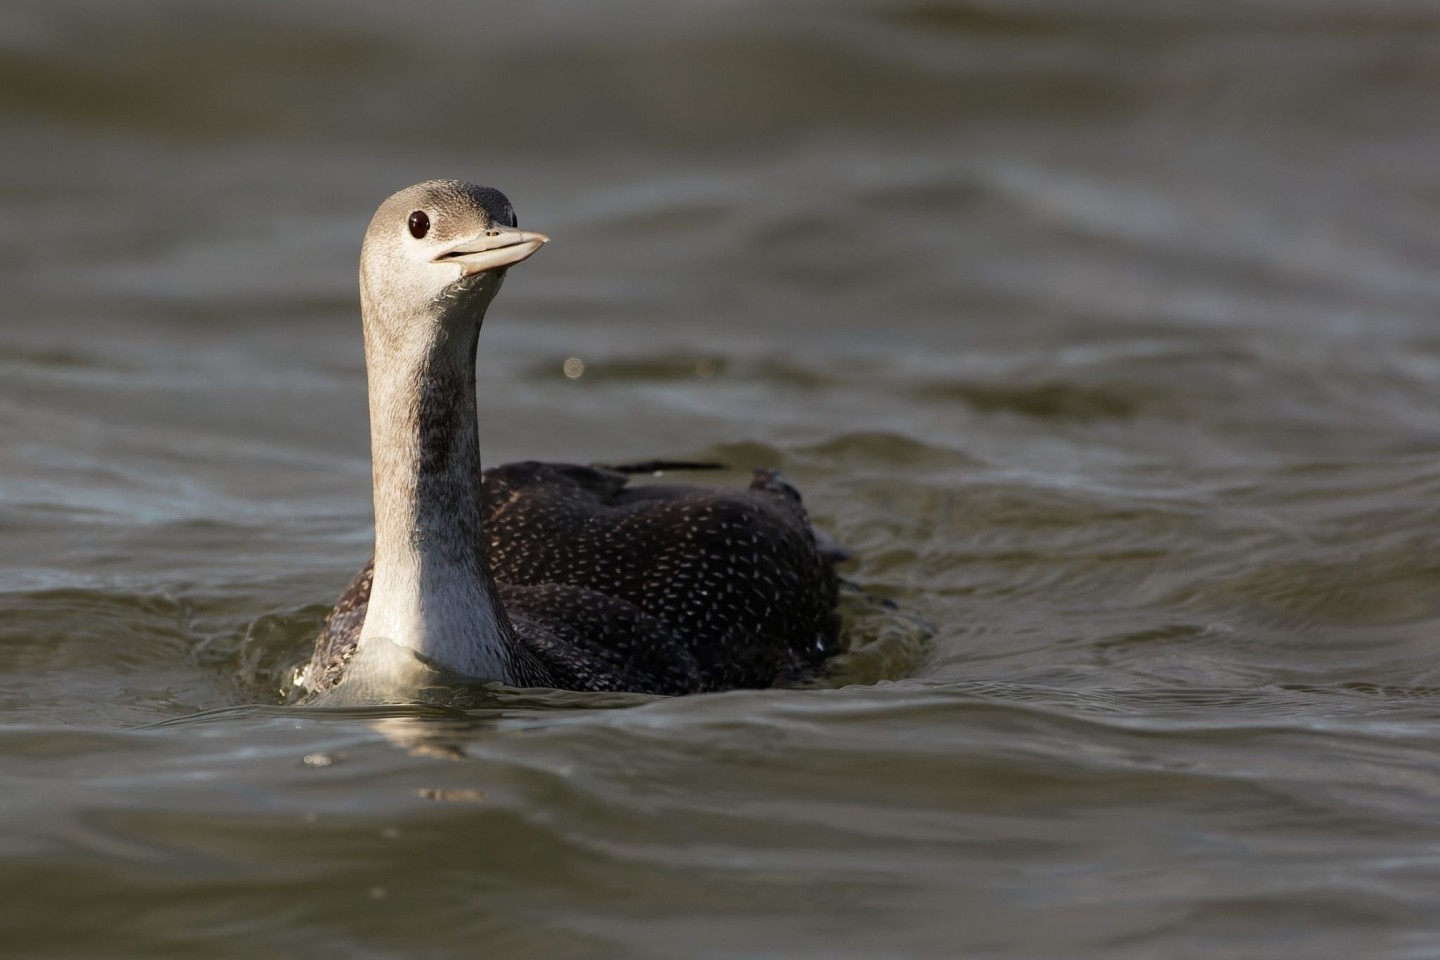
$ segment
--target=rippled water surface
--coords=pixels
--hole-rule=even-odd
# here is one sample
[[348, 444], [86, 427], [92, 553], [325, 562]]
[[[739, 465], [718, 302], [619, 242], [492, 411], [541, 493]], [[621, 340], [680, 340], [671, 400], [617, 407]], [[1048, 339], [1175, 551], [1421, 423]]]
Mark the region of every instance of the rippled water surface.
[[[1440, 126], [1440, 6], [1419, 0], [672, 3], [238, 2], [10, 2], [0, 13], [0, 283], [0, 896], [7, 957], [1440, 957]], [[512, 274], [482, 336], [479, 399], [487, 460], [700, 458], [783, 467], [824, 527], [855, 550], [845, 656], [817, 687], [664, 700], [515, 691], [443, 694], [427, 705], [331, 710], [280, 706], [287, 676], [371, 541], [366, 411], [354, 274], [360, 233], [379, 199], [434, 175], [499, 185], [553, 244]]]

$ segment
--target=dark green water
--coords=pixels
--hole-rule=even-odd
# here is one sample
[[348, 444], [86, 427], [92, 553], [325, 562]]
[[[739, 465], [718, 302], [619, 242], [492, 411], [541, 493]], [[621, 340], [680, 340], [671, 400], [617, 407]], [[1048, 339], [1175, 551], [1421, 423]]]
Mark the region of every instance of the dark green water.
[[[8, 2], [0, 18], [0, 902], [5, 957], [1050, 958], [1440, 957], [1440, 125], [1440, 5], [1414, 0], [570, 3], [192, 2]], [[480, 402], [487, 460], [701, 457], [780, 466], [804, 489], [816, 519], [859, 553], [850, 577], [900, 608], [848, 607], [850, 652], [822, 687], [658, 701], [498, 692], [442, 705], [334, 712], [275, 706], [323, 611], [369, 550], [366, 407], [354, 277], [360, 233], [380, 198], [435, 175], [499, 185], [552, 244], [512, 274], [481, 339]]]

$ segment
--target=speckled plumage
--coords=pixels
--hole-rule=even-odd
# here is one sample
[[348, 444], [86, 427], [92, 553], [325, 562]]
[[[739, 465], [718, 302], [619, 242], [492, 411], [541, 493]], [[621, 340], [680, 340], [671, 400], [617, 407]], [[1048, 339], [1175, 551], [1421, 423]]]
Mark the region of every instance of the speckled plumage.
[[[431, 268], [454, 260], [466, 237], [496, 236], [516, 223], [509, 203], [498, 191], [442, 180], [403, 191], [382, 205], [368, 231], [361, 269], [376, 485], [377, 548], [330, 614], [299, 682], [312, 693], [342, 682], [347, 664], [370, 636], [385, 637], [455, 671], [517, 685], [675, 694], [765, 685], [812, 674], [838, 648], [834, 555], [816, 540], [797, 492], [772, 471], [757, 470], [748, 490], [631, 484], [622, 470], [536, 462], [511, 464], [480, 473], [474, 403], [474, 347], [483, 315], [505, 272], [503, 267], [452, 280]], [[396, 227], [411, 207], [424, 210], [448, 232], [436, 240], [409, 239]]]
[[[487, 470], [482, 475], [483, 518], [490, 571], [519, 640], [534, 647], [549, 674], [532, 685], [675, 694], [767, 685], [812, 674], [838, 650], [837, 579], [830, 558], [818, 547], [797, 493], [773, 471], [760, 470], [746, 491], [667, 485], [629, 486], [626, 475], [609, 469], [526, 461]], [[372, 565], [367, 563], [341, 596], [317, 642], [314, 685], [334, 683], [357, 640], [369, 597]]]

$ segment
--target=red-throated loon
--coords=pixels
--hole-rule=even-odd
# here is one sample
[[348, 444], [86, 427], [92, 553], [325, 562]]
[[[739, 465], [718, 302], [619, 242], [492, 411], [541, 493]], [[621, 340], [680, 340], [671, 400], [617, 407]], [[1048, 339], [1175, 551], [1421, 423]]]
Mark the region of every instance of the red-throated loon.
[[349, 667], [373, 647], [406, 648], [421, 660], [459, 676], [514, 685], [672, 694], [760, 686], [811, 674], [838, 649], [836, 552], [812, 531], [798, 493], [772, 471], [758, 470], [748, 489], [629, 485], [622, 469], [530, 462], [481, 471], [475, 393], [476, 350], [482, 321], [509, 267], [533, 255], [549, 238], [519, 229], [513, 207], [499, 190], [437, 179], [402, 190], [381, 204], [365, 235], [359, 268], [369, 394], [376, 536], [374, 555], [331, 612], [297, 684], [312, 694], [344, 683]]

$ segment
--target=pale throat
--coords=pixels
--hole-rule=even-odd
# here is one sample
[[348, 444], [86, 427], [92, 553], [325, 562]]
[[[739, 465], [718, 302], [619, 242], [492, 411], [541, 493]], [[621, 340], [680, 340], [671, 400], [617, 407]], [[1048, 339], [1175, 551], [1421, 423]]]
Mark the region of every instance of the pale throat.
[[369, 387], [376, 538], [373, 587], [359, 645], [381, 638], [408, 648], [438, 666], [477, 679], [513, 682], [513, 635], [487, 567], [481, 507], [480, 458], [475, 392], [475, 353], [483, 307], [462, 320], [424, 315], [399, 318], [381, 326], [365, 303], [366, 355]]

